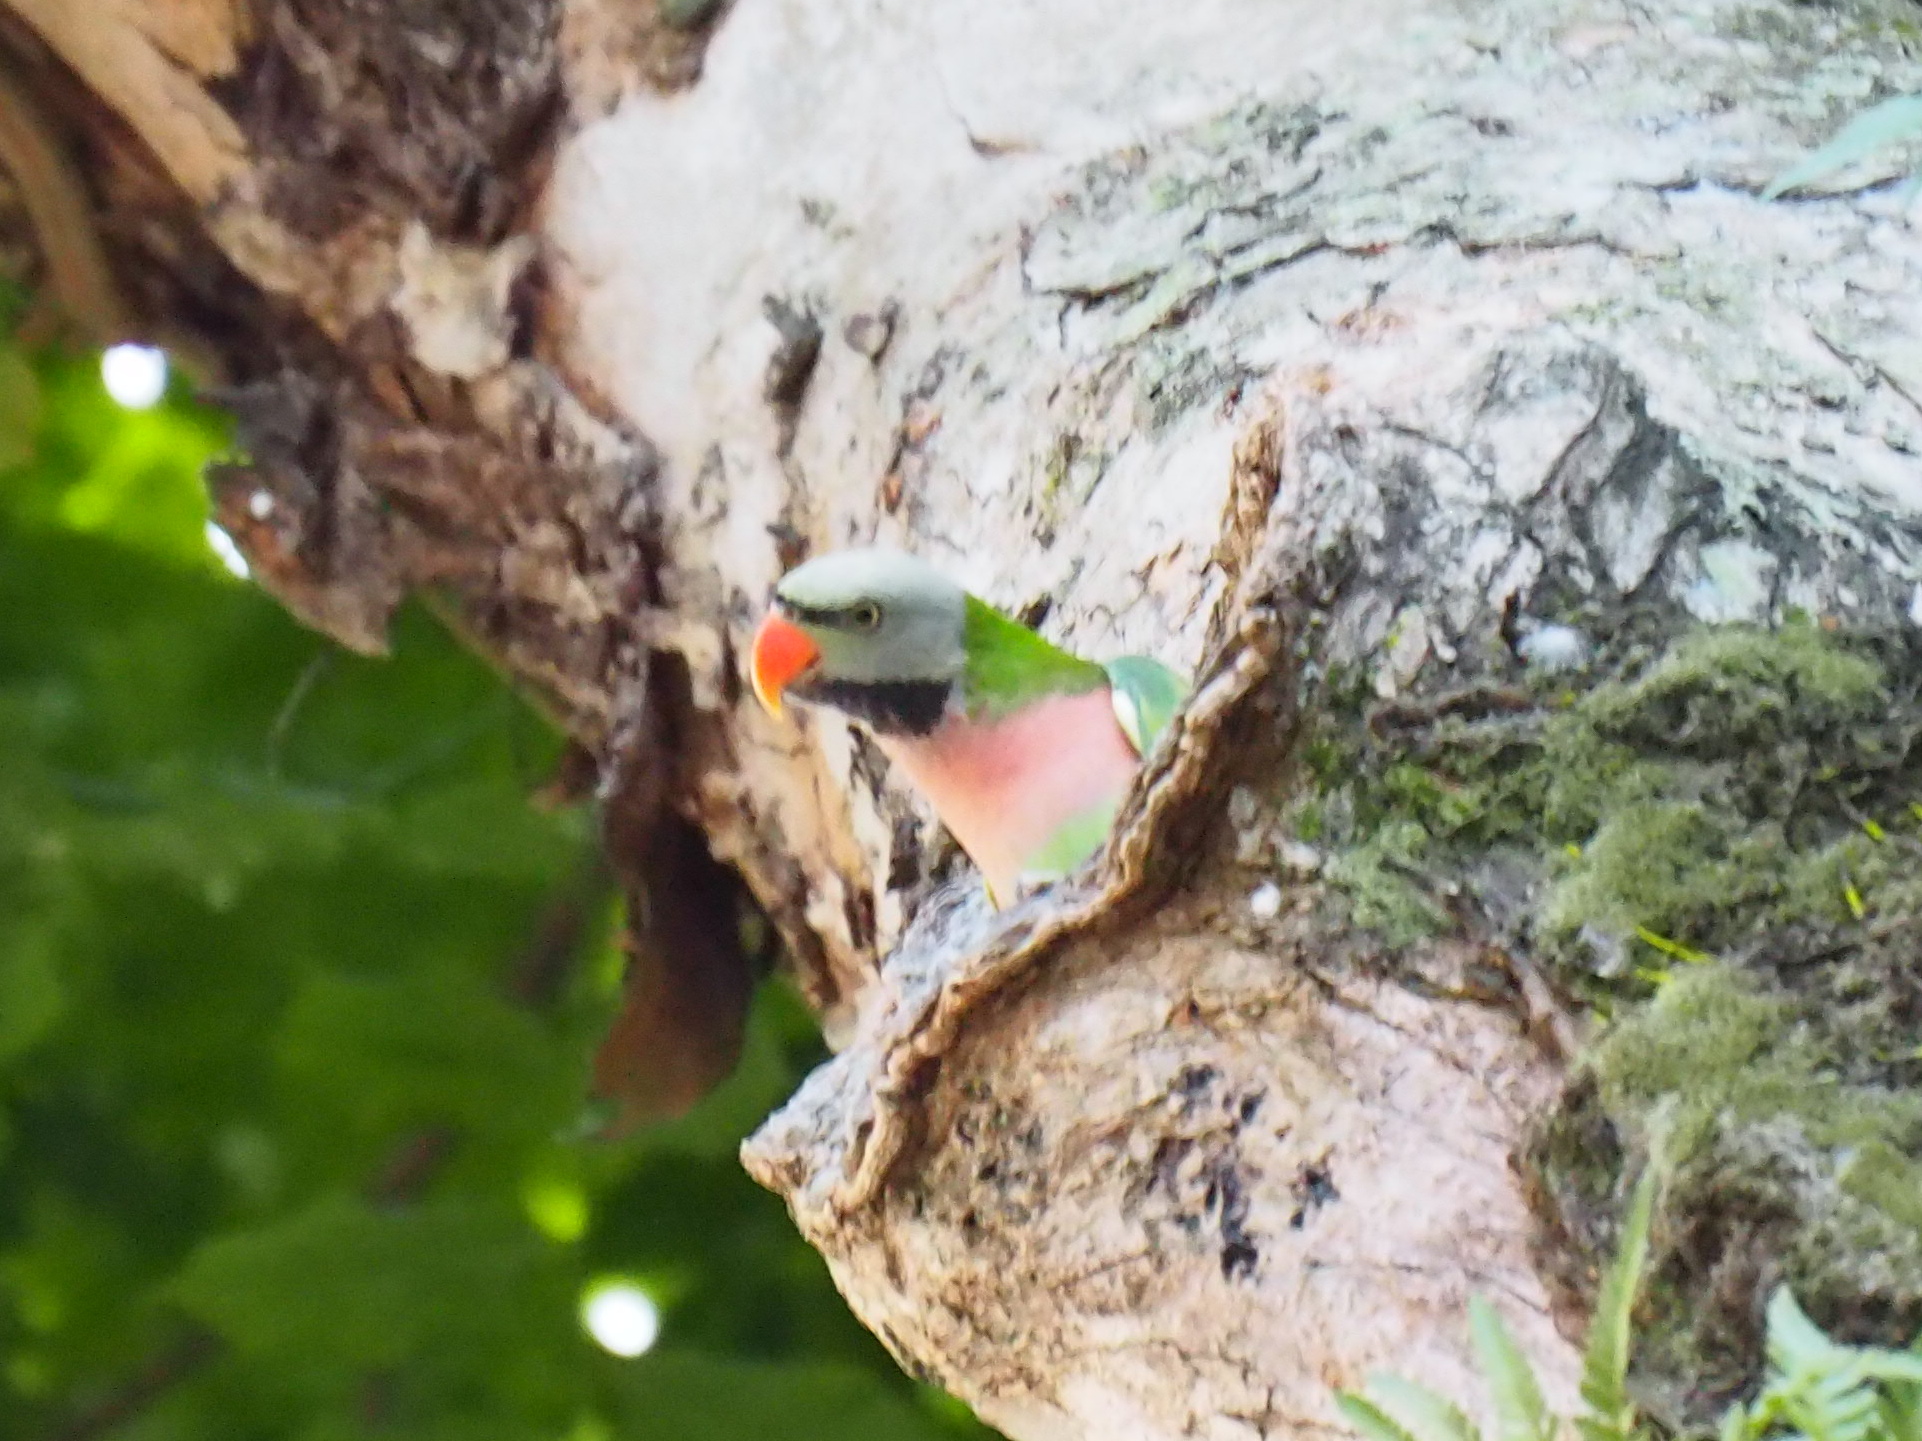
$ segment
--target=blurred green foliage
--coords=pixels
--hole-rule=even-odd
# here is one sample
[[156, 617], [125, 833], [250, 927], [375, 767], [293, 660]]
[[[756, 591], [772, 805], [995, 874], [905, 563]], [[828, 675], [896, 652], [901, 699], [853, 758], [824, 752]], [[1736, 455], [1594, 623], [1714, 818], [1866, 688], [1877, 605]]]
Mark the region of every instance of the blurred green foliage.
[[[0, 346], [0, 1437], [149, 1440], [384, 1437], [575, 1441], [918, 1441], [983, 1434], [953, 1403], [908, 1381], [850, 1316], [778, 1203], [744, 1177], [734, 1147], [819, 1056], [812, 1024], [783, 987], [763, 988], [740, 1073], [691, 1118], [617, 1143], [596, 1139], [584, 1105], [588, 1055], [612, 1012], [619, 975], [611, 902], [592, 879], [588, 815], [541, 813], [527, 803], [559, 747], [537, 718], [420, 612], [400, 616], [391, 662], [359, 659], [300, 629], [209, 549], [199, 467], [224, 442], [220, 422], [176, 396], [148, 412], [123, 411], [103, 392], [94, 358], [28, 357]], [[604, 1353], [582, 1329], [582, 1297], [605, 1277], [630, 1277], [661, 1307], [660, 1343], [635, 1361]], [[559, 988], [526, 986], [543, 926], [572, 907], [583, 938]]]

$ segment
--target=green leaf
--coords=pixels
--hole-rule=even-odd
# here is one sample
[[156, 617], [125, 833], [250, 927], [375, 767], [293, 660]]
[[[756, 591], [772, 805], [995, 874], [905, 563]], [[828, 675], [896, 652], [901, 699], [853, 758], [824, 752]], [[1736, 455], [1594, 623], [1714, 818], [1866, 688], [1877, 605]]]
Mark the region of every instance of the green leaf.
[[0, 926], [0, 1064], [8, 1062], [35, 1044], [52, 1029], [64, 1008], [65, 998], [51, 938], [41, 929]]
[[1885, 1388], [1880, 1401], [1880, 1418], [1882, 1430], [1888, 1441], [1922, 1441], [1922, 1385], [1898, 1384]]
[[1824, 178], [1890, 144], [1922, 135], [1922, 94], [1889, 98], [1854, 117], [1832, 139], [1774, 178], [1763, 191], [1761, 199], [1772, 200], [1791, 190]]
[[825, 1363], [781, 1365], [687, 1353], [661, 1353], [645, 1357], [625, 1368], [611, 1394], [611, 1432], [622, 1441], [825, 1441], [931, 1441], [954, 1434], [950, 1426], [855, 1367]]
[[1771, 1365], [1785, 1377], [1792, 1379], [1838, 1362], [1842, 1351], [1803, 1312], [1788, 1286], [1778, 1285], [1766, 1307], [1766, 1351]]
[[1658, 1185], [1658, 1171], [1651, 1162], [1638, 1183], [1625, 1218], [1617, 1255], [1602, 1283], [1587, 1338], [1580, 1391], [1589, 1413], [1576, 1419], [1585, 1441], [1625, 1441], [1635, 1433], [1634, 1413], [1625, 1388], [1631, 1341], [1631, 1316], [1647, 1258], [1651, 1222]]
[[1770, 1380], [1755, 1408], [1764, 1419], [1780, 1418], [1815, 1441], [1910, 1441], [1922, 1427], [1917, 1398], [1922, 1398], [1922, 1353], [1836, 1344], [1807, 1317], [1785, 1285], [1774, 1292], [1767, 1309]]
[[575, 1296], [568, 1266], [512, 1211], [466, 1201], [434, 1202], [381, 1212], [356, 1199], [335, 1194], [271, 1224], [214, 1238], [196, 1250], [171, 1288], [173, 1297], [244, 1352], [299, 1371], [352, 1373], [358, 1367], [397, 1364], [435, 1344], [472, 1344], [496, 1353], [510, 1345], [524, 1307], [545, 1307], [554, 1318], [571, 1316]]
[[1782, 1410], [1786, 1418], [1814, 1441], [1866, 1441], [1876, 1415], [1875, 1389], [1860, 1377], [1846, 1354], [1836, 1358], [1836, 1368], [1809, 1375], [1783, 1397]]
[[1412, 1434], [1371, 1401], [1355, 1393], [1341, 1391], [1336, 1394], [1336, 1405], [1344, 1417], [1368, 1441], [1416, 1441]]
[[1366, 1391], [1368, 1398], [1402, 1425], [1416, 1441], [1481, 1441], [1479, 1430], [1458, 1406], [1425, 1387], [1391, 1373], [1370, 1376]]
[[1577, 1434], [1583, 1441], [1621, 1441], [1635, 1434], [1632, 1416], [1625, 1426], [1620, 1417], [1602, 1418], [1591, 1413], [1575, 1416], [1574, 1423]]
[[223, 444], [229, 425], [217, 412], [177, 401], [138, 412], [120, 408], [104, 390], [97, 353], [40, 356], [33, 364], [40, 396], [30, 462], [6, 477], [14, 513], [32, 521], [96, 535], [213, 577], [225, 577], [224, 568], [209, 548], [204, 530], [209, 508], [200, 473], [207, 458]]
[[0, 345], [0, 472], [21, 466], [33, 459], [42, 415], [42, 395], [39, 381], [28, 361], [12, 346]]
[[1503, 1441], [1549, 1441], [1555, 1430], [1533, 1369], [1494, 1308], [1484, 1297], [1477, 1295], [1470, 1298], [1469, 1313], [1472, 1341], [1490, 1384]]
[[1922, 1383], [1922, 1355], [1912, 1351], [1897, 1351], [1879, 1348], [1864, 1348], [1856, 1353], [1855, 1363], [1861, 1375], [1876, 1381]]
[[282, 1074], [299, 1100], [303, 1123], [329, 1128], [338, 1142], [352, 1136], [375, 1148], [410, 1130], [452, 1125], [473, 1139], [488, 1135], [498, 1144], [518, 1135], [541, 1136], [564, 1117], [580, 1084], [577, 1059], [558, 1046], [534, 1014], [495, 993], [493, 977], [451, 967], [437, 973], [423, 970], [393, 978], [309, 974], [286, 1012], [279, 1052]]

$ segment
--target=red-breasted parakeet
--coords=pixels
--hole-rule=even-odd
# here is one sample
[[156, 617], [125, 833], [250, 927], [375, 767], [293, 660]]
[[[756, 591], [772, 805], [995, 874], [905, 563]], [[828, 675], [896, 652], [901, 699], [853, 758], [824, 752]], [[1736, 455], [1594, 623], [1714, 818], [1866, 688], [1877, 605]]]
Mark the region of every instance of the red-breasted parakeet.
[[923, 561], [888, 549], [855, 549], [824, 554], [782, 577], [751, 647], [751, 684], [764, 706], [778, 717], [784, 695], [836, 709], [866, 728], [889, 759], [932, 804], [938, 816], [982, 871], [992, 899], [1005, 903], [1027, 886], [1062, 878], [1101, 845], [1138, 766], [1185, 697], [1185, 682], [1151, 658], [1127, 657], [1101, 665], [1069, 654], [969, 593]]

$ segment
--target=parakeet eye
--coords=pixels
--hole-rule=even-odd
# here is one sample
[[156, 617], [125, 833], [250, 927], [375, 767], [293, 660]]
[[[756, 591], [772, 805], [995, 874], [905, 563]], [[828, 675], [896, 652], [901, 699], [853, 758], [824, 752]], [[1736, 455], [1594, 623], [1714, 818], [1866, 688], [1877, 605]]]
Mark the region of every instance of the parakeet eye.
[[852, 607], [849, 614], [854, 625], [865, 630], [873, 630], [881, 624], [883, 616], [881, 607], [873, 601], [861, 601]]

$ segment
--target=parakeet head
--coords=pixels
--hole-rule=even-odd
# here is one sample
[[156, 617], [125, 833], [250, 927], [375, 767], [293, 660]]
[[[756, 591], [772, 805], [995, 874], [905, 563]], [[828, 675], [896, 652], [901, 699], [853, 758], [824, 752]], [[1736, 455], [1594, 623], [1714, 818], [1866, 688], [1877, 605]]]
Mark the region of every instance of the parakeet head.
[[829, 553], [795, 568], [777, 583], [769, 611], [754, 637], [750, 665], [753, 688], [766, 709], [778, 716], [784, 694], [837, 708], [882, 734], [927, 734], [941, 722], [966, 667], [967, 592], [926, 563], [898, 551], [866, 548]]

